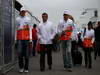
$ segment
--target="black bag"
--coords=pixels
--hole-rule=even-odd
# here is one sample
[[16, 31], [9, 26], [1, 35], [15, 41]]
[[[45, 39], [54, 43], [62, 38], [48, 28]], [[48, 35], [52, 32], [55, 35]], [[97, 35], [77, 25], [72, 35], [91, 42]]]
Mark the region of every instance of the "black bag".
[[79, 51], [74, 51], [73, 54], [73, 63], [74, 65], [78, 64], [81, 65], [82, 63], [82, 53]]
[[53, 44], [57, 44], [59, 41], [59, 39], [60, 35], [58, 34], [56, 34], [53, 39], [52, 42], [53, 40]]

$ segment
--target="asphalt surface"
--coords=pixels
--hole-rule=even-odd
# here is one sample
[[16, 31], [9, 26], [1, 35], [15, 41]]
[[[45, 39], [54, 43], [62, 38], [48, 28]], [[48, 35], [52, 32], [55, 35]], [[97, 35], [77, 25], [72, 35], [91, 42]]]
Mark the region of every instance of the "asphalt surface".
[[94, 61], [94, 56], [92, 52], [92, 56], [93, 58], [92, 61], [93, 61], [92, 65], [92, 69], [89, 69], [85, 68], [84, 63], [84, 55], [82, 51], [81, 50], [83, 57], [83, 61], [81, 66], [76, 65], [78, 66], [73, 66], [72, 71], [72, 72], [65, 71], [63, 67], [63, 63], [62, 56], [61, 50], [60, 52], [53, 52], [53, 61], [52, 70], [49, 70], [46, 62], [46, 68], [44, 72], [41, 72], [39, 66], [39, 55], [34, 56], [36, 57], [31, 57], [30, 59], [29, 72], [27, 73], [20, 73], [18, 72], [19, 68], [18, 69], [18, 64], [16, 64], [14, 68], [10, 71], [5, 74], [8, 75], [100, 75], [100, 58], [99, 57], [95, 60]]

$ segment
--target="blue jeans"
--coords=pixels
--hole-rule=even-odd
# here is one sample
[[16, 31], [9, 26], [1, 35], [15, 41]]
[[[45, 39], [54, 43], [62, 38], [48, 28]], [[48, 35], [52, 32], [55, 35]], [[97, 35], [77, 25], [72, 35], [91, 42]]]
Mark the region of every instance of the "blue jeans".
[[72, 63], [71, 50], [71, 40], [62, 40], [61, 43], [61, 45], [63, 57], [64, 68], [71, 68], [72, 67]]

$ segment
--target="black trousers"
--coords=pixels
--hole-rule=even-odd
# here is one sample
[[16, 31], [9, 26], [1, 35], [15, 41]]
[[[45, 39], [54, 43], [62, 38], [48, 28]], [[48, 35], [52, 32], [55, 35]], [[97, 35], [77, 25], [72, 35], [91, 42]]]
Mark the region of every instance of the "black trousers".
[[28, 70], [29, 62], [29, 54], [28, 47], [29, 41], [27, 40], [19, 40], [19, 44], [18, 42], [19, 46], [18, 46], [20, 50], [19, 50], [18, 54], [18, 58], [19, 68], [22, 69]]
[[32, 55], [35, 56], [36, 52], [35, 47], [36, 49], [36, 46], [37, 40], [33, 40], [33, 46]]
[[47, 53], [47, 62], [49, 67], [52, 66], [52, 45], [50, 44], [46, 45], [42, 44], [40, 46], [41, 51], [40, 52], [40, 69], [45, 69], [45, 56]]
[[92, 57], [91, 56], [92, 48], [84, 48], [84, 52], [85, 62], [85, 67], [92, 67]]
[[95, 53], [94, 51], [95, 55], [94, 53], [96, 59], [97, 56], [100, 56], [100, 42], [96, 42], [95, 51], [94, 49]]
[[[78, 50], [77, 42], [76, 41], [72, 41], [71, 44], [71, 49], [72, 61], [74, 61], [75, 50]], [[73, 64], [74, 64], [74, 63], [73, 62]]]
[[20, 57], [18, 57], [19, 61], [19, 68], [21, 69], [28, 70], [29, 62], [29, 58], [25, 57], [18, 56]]
[[73, 51], [77, 50], [77, 42], [76, 41], [72, 41], [71, 44], [71, 52], [75, 52]]

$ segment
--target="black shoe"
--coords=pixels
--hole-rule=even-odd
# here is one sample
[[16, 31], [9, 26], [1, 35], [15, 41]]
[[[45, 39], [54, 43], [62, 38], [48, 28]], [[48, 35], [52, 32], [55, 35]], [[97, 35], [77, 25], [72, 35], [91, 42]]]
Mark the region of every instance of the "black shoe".
[[35, 54], [31, 54], [34, 56], [35, 56]]
[[91, 69], [92, 67], [93, 66], [89, 66], [88, 69]]
[[40, 69], [41, 72], [45, 71], [45, 69]]
[[96, 61], [96, 56], [94, 58]]
[[51, 68], [53, 67], [49, 66], [49, 70], [53, 69]]
[[87, 68], [87, 65], [85, 65], [85, 68]]

